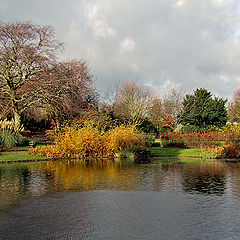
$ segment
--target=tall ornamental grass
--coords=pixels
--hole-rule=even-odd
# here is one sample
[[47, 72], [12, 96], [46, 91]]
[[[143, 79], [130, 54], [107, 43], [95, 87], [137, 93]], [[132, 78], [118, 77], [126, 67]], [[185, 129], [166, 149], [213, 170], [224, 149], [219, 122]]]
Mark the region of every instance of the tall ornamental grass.
[[6, 119], [0, 121], [0, 146], [3, 147], [13, 147], [22, 145], [26, 145], [28, 142], [26, 138], [21, 135], [21, 133], [24, 129], [23, 126], [13, 120], [9, 121]]

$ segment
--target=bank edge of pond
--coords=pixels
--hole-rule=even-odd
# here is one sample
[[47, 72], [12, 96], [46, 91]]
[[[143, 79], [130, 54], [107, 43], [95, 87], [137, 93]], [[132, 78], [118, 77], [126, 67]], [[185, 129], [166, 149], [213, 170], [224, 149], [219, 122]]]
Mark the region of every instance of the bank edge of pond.
[[219, 159], [211, 158], [213, 159], [201, 157], [203, 156], [201, 154], [201, 149], [193, 149], [175, 148], [168, 148], [156, 147], [152, 147], [151, 150], [153, 158], [164, 158], [179, 159], [184, 158], [200, 160], [215, 160], [227, 162], [240, 162], [240, 159], [236, 158], [232, 159], [227, 158]]
[[[154, 158], [170, 158], [174, 159], [179, 158], [191, 158], [200, 159], [204, 159], [206, 158], [202, 158], [200, 149], [189, 149], [175, 148], [171, 148], [151, 147], [150, 150], [153, 157]], [[28, 153], [22, 153], [20, 150], [18, 154], [18, 152], [0, 155], [0, 163], [21, 163], [28, 162], [47, 161], [52, 161], [61, 160], [59, 159], [51, 159], [33, 155]], [[221, 160], [229, 162], [239, 162], [239, 159], [221, 159]]]

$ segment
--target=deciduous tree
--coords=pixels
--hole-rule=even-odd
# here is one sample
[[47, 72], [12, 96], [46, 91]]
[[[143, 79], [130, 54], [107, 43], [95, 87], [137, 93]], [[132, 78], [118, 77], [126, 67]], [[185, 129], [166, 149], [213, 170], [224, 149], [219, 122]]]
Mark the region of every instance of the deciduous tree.
[[164, 115], [170, 115], [174, 122], [174, 126], [177, 126], [179, 122], [183, 108], [183, 104], [184, 94], [180, 89], [176, 87], [172, 87], [167, 91], [163, 97], [162, 104], [162, 110]]
[[40, 26], [29, 23], [17, 23], [0, 24], [0, 89], [1, 115], [10, 115], [15, 118], [15, 121], [20, 122], [23, 116], [30, 116], [39, 118], [39, 116], [44, 115], [52, 117], [57, 120], [68, 119], [74, 117], [78, 117], [82, 110], [96, 105], [98, 99], [98, 95], [94, 87], [93, 77], [90, 72], [87, 62], [84, 60], [72, 60], [65, 62], [57, 62], [57, 56], [62, 48], [62, 44], [54, 38], [54, 29], [50, 26]]
[[229, 103], [228, 111], [229, 119], [232, 122], [240, 122], [240, 89], [237, 89], [234, 94], [233, 100]]
[[143, 86], [139, 86], [133, 82], [128, 81], [124, 83], [123, 84], [120, 90], [116, 95], [115, 100], [115, 110], [116, 114], [121, 116], [127, 120], [131, 121], [134, 124], [139, 125], [145, 118], [149, 117], [149, 113], [152, 107], [153, 103], [153, 94], [147, 87]]
[[[93, 76], [90, 72], [87, 61], [83, 60], [70, 60], [72, 61], [56, 63], [53, 68], [49, 69], [45, 74], [42, 79], [44, 90], [46, 93], [43, 98], [43, 106], [39, 106], [46, 109], [46, 113], [50, 116], [58, 120], [77, 118], [79, 118], [84, 110], [89, 109], [96, 108], [98, 103], [98, 94], [94, 86]], [[51, 79], [49, 83], [48, 79]]]
[[61, 44], [54, 37], [54, 31], [52, 27], [48, 26], [40, 26], [29, 23], [19, 23], [14, 23], [0, 24], [0, 96], [2, 101], [3, 111], [11, 112], [15, 119], [15, 120], [19, 122], [23, 112], [35, 103], [42, 100], [40, 97], [42, 92], [41, 85], [39, 82], [39, 78], [45, 70], [55, 62], [57, 52], [61, 51]]
[[159, 97], [155, 96], [155, 98], [153, 98], [152, 104], [149, 113], [149, 119], [154, 125], [158, 130], [159, 132], [162, 127], [164, 121], [165, 115], [164, 117], [163, 106], [161, 99]]

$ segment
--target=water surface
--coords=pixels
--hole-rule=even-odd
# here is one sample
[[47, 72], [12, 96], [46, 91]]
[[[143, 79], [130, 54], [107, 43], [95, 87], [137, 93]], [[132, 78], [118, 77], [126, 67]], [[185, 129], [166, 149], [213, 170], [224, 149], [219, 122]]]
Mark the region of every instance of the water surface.
[[102, 163], [88, 164], [76, 161], [64, 161], [21, 164], [0, 164], [0, 239], [165, 239], [214, 239], [218, 240], [225, 239], [240, 239], [240, 165], [236, 163], [227, 163], [219, 161], [181, 160], [162, 159], [154, 161], [150, 164], [137, 165], [132, 163]]

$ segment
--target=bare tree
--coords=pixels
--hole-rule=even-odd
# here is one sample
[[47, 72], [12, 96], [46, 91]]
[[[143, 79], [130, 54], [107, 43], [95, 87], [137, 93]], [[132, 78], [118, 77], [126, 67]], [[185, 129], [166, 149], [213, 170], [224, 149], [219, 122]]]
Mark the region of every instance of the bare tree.
[[[91, 74], [89, 69], [88, 64], [85, 60], [70, 60], [72, 61], [58, 63], [51, 69], [45, 73], [42, 86], [44, 86], [46, 93], [43, 99], [43, 105], [47, 110], [48, 114], [58, 120], [66, 119], [70, 119], [74, 117], [80, 117], [83, 110], [96, 108], [98, 103], [98, 94], [94, 86], [93, 76]], [[49, 83], [48, 79], [52, 79]]]
[[120, 90], [116, 95], [115, 100], [115, 106], [116, 104], [115, 110], [117, 114], [132, 122], [132, 123], [137, 125], [142, 123], [141, 122], [145, 119], [143, 118], [149, 117], [149, 113], [153, 103], [153, 94], [147, 87], [141, 86], [136, 85], [134, 82], [126, 81], [128, 82], [124, 82]]
[[157, 96], [156, 95], [153, 99], [152, 105], [149, 112], [149, 119], [154, 125], [158, 130], [159, 131], [162, 127], [165, 117], [163, 111], [163, 107], [161, 99]]
[[100, 106], [101, 109], [105, 111], [114, 113], [115, 109], [116, 101], [116, 97], [117, 95], [120, 91], [122, 87], [122, 83], [119, 81], [113, 81], [111, 85], [107, 90], [103, 92], [102, 97], [102, 102]]
[[78, 117], [83, 109], [96, 107], [98, 100], [98, 94], [94, 86], [93, 77], [86, 61], [84, 60], [73, 60], [65, 62], [57, 62], [57, 54], [62, 50], [62, 44], [55, 40], [53, 27], [47, 26], [39, 26], [28, 23], [10, 23], [8, 24], [0, 24], [0, 100], [1, 106], [0, 110], [2, 115], [11, 114], [15, 121], [20, 122], [23, 115], [39, 118], [41, 116], [48, 116], [60, 121], [67, 118]]
[[181, 115], [182, 111], [183, 113], [183, 104], [184, 94], [180, 89], [176, 87], [173, 87], [169, 89], [169, 90], [163, 97], [162, 103], [163, 107], [163, 111], [164, 115], [168, 114], [173, 118], [175, 127], [179, 122], [181, 117]]
[[234, 95], [233, 100], [229, 102], [228, 111], [229, 120], [232, 122], [240, 122], [240, 89], [237, 89], [234, 93]]
[[42, 88], [40, 80], [44, 72], [55, 63], [57, 53], [61, 50], [61, 43], [54, 39], [54, 31], [52, 27], [48, 26], [40, 26], [29, 23], [4, 23], [0, 24], [0, 99], [2, 107], [2, 113], [10, 112], [18, 123], [22, 115], [26, 110], [34, 104], [42, 100]]

